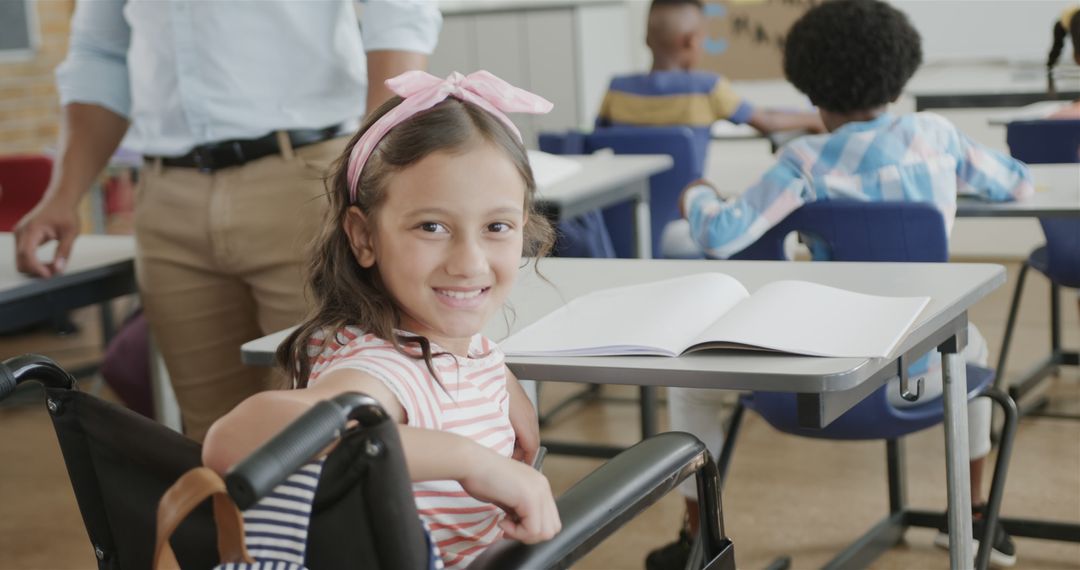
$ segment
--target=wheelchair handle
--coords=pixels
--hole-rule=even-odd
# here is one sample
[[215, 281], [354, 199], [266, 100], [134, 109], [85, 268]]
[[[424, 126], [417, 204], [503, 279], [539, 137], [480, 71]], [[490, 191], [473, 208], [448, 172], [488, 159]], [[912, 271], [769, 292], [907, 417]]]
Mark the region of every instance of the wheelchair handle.
[[36, 380], [48, 387], [55, 388], [76, 389], [76, 379], [49, 357], [33, 354], [28, 354], [7, 359], [0, 363], [0, 400], [4, 399], [16, 389], [18, 385], [26, 381]]
[[225, 481], [229, 494], [241, 510], [249, 508], [284, 480], [338, 439], [344, 430], [349, 420], [357, 420], [362, 427], [372, 427], [390, 418], [375, 399], [361, 393], [349, 392], [318, 403], [228, 472]]

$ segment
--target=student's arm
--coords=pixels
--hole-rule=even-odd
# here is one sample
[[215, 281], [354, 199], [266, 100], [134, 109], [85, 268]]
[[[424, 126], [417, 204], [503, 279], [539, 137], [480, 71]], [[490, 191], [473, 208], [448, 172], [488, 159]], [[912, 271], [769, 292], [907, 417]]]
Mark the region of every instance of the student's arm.
[[540, 440], [537, 414], [535, 408], [517, 379], [507, 367], [506, 371], [507, 387], [509, 398], [509, 417], [515, 433], [515, 446], [512, 458], [531, 465], [538, 449]]
[[790, 112], [755, 108], [747, 121], [749, 125], [764, 134], [785, 131], [807, 131], [813, 133], [825, 133], [826, 129], [819, 114], [815, 111], [808, 111]]
[[406, 71], [426, 68], [427, 58], [435, 49], [442, 22], [442, 17], [435, 2], [420, 0], [366, 1], [363, 6], [361, 27], [364, 48], [367, 53], [368, 87], [366, 108], [369, 113], [393, 95], [384, 85], [384, 81]]
[[[57, 88], [62, 108], [60, 135], [50, 183], [40, 202], [16, 225], [16, 266], [21, 272], [48, 278], [62, 272], [80, 227], [76, 210], [79, 200], [105, 166], [127, 130], [130, 98], [126, 58], [130, 32], [123, 14], [124, 0], [78, 1], [72, 17], [68, 53], [56, 72]], [[42, 264], [35, 254], [38, 246], [54, 240], [59, 242], [52, 261]]]
[[738, 197], [727, 201], [720, 198], [715, 189], [707, 185], [693, 184], [684, 191], [679, 204], [689, 223], [692, 237], [710, 256], [726, 259], [750, 245], [780, 221], [807, 201], [809, 189], [806, 179], [795, 163], [782, 153], [779, 162], [767, 171], [760, 180]]
[[[547, 478], [527, 465], [507, 459], [470, 439], [451, 433], [398, 425], [407, 467], [412, 481], [457, 480], [472, 497], [497, 505], [509, 514], [500, 524], [507, 536], [528, 543], [549, 539], [562, 528]], [[390, 390], [373, 377], [355, 370], [341, 370], [327, 373], [315, 386], [306, 389], [262, 392], [250, 397], [212, 425], [203, 448], [203, 464], [222, 474], [319, 402], [348, 391], [361, 391], [376, 399], [399, 424], [404, 418], [404, 409]]]
[[1035, 191], [1029, 170], [1025, 164], [1001, 152], [989, 148], [974, 141], [949, 123], [954, 134], [952, 151], [957, 160], [957, 170], [958, 192], [965, 194], [974, 194], [991, 201], [1009, 201], [1026, 199]]

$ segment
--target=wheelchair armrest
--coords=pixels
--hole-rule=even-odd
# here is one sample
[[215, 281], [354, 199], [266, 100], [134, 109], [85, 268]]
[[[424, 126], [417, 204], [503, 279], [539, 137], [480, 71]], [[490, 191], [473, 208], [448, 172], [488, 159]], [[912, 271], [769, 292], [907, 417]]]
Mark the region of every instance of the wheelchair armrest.
[[519, 568], [523, 569], [558, 568], [568, 567], [623, 525], [672, 489], [684, 479], [711, 463], [704, 445], [695, 437], [685, 433], [672, 432], [658, 435], [641, 442], [621, 453], [591, 473], [556, 500], [563, 527], [561, 532], [549, 541], [531, 545], [509, 540], [502, 541], [488, 549], [469, 566], [470, 570]]

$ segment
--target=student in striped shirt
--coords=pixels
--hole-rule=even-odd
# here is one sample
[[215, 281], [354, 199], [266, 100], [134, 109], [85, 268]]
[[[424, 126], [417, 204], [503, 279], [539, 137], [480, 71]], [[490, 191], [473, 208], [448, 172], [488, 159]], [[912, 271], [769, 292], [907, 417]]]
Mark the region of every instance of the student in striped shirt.
[[[951, 231], [958, 193], [974, 194], [991, 201], [1026, 199], [1034, 190], [1028, 169], [1017, 160], [972, 141], [944, 118], [930, 113], [892, 114], [887, 110], [921, 63], [921, 39], [904, 14], [880, 0], [835, 0], [812, 7], [788, 32], [783, 65], [787, 78], [818, 107], [829, 134], [803, 137], [784, 146], [777, 158], [777, 163], [739, 197], [725, 201], [707, 182], [694, 183], [684, 191], [680, 203], [687, 221], [686, 239], [715, 258], [727, 258], [749, 245], [803, 204], [818, 200], [910, 201], [934, 203], [942, 212]], [[718, 419], [721, 403], [714, 391], [669, 388], [672, 429], [694, 433], [717, 452], [723, 436]], [[971, 485], [975, 538], [982, 537], [982, 469], [990, 449], [990, 401], [980, 397], [969, 405], [969, 439], [971, 447]], [[908, 369], [912, 378], [923, 377], [927, 397], [941, 393], [941, 356], [933, 351]], [[680, 567], [689, 543], [683, 538], [651, 554], [649, 570]], [[1015, 547], [1003, 528], [997, 528], [990, 563], [1007, 567], [1015, 563]], [[969, 342], [963, 354], [967, 362], [985, 366], [988, 359], [985, 339], [969, 324]], [[696, 490], [684, 487], [689, 515], [687, 531], [696, 532]], [[947, 529], [940, 529], [934, 544], [948, 547]], [[887, 392], [897, 407], [905, 405], [895, 387]], [[817, 253], [816, 243], [809, 242], [811, 253]]]
[[535, 183], [520, 136], [504, 112], [546, 112], [552, 104], [484, 72], [442, 80], [421, 72], [410, 72], [386, 82], [397, 96], [374, 112], [348, 146], [328, 182], [328, 218], [309, 265], [309, 285], [315, 305], [311, 317], [289, 336], [278, 351], [279, 363], [292, 374], [295, 389], [260, 393], [243, 402], [211, 427], [204, 449], [204, 462], [216, 470], [226, 470], [315, 403], [349, 390], [374, 396], [398, 423], [418, 509], [446, 568], [462, 568], [503, 535], [530, 543], [550, 539], [561, 526], [547, 478], [529, 466], [540, 442], [535, 411], [494, 343], [478, 334], [491, 316], [504, 305], [524, 255], [542, 257], [551, 247], [553, 230], [533, 206]]
[[748, 124], [763, 133], [798, 130], [825, 132], [817, 112], [770, 110], [756, 107], [736, 93], [727, 79], [718, 74], [699, 69], [705, 53], [706, 26], [702, 0], [652, 0], [648, 16], [646, 43], [652, 55], [652, 65], [649, 72], [614, 77], [601, 104], [597, 120], [597, 126], [627, 125], [656, 126], [684, 125], [691, 127], [704, 144], [710, 138], [709, 127], [716, 121], [725, 120], [738, 124]]

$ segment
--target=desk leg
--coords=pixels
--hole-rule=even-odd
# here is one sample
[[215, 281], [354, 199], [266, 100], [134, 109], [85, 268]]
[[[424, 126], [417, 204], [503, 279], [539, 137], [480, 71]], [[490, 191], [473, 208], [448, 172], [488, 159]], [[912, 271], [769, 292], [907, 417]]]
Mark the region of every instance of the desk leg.
[[945, 430], [948, 512], [948, 522], [950, 538], [950, 567], [954, 570], [973, 568], [972, 527], [967, 404], [965, 363], [957, 348], [955, 342], [951, 342], [953, 351], [942, 350], [943, 366]]
[[635, 226], [636, 256], [640, 259], [648, 259], [652, 258], [653, 253], [651, 249], [652, 240], [651, 231], [651, 213], [649, 199], [649, 194], [648, 179], [638, 183], [640, 187], [635, 199]]

